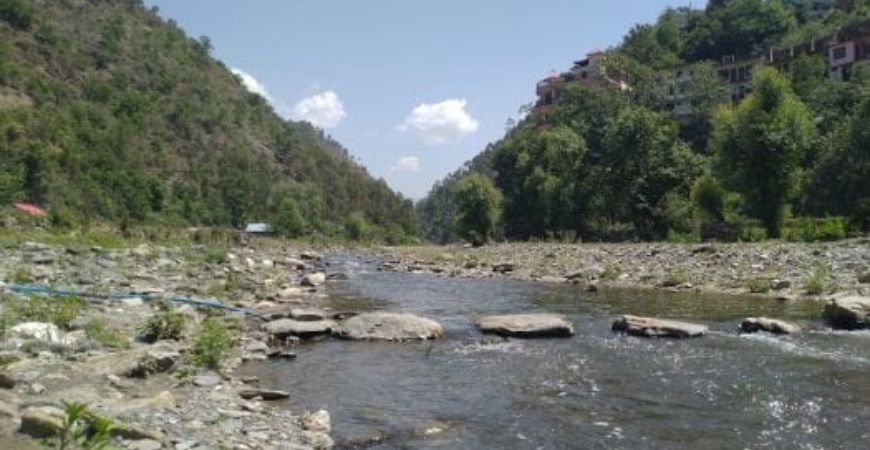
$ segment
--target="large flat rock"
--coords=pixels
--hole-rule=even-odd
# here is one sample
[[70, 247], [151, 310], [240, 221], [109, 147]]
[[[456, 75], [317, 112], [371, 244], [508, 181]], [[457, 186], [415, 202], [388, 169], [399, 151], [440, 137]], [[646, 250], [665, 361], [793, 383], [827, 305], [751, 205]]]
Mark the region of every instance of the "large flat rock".
[[612, 330], [634, 336], [656, 338], [674, 338], [678, 339], [699, 337], [704, 335], [707, 330], [707, 326], [670, 320], [625, 315], [613, 322], [612, 326]]
[[409, 314], [389, 313], [363, 313], [342, 322], [335, 333], [338, 337], [355, 340], [370, 340], [393, 341], [418, 340], [436, 339], [443, 335], [443, 328], [439, 323], [433, 320]]
[[290, 319], [281, 319], [276, 321], [268, 322], [262, 326], [263, 330], [279, 338], [285, 338], [291, 336], [297, 336], [303, 338], [308, 338], [320, 335], [331, 333], [337, 326], [336, 322], [329, 320], [305, 321]]
[[477, 319], [476, 325], [482, 332], [512, 337], [527, 338], [560, 337], [571, 337], [575, 332], [572, 324], [565, 316], [553, 314], [519, 314], [517, 315], [503, 315], [487, 316]]
[[870, 327], [870, 297], [858, 296], [832, 298], [825, 307], [824, 312], [824, 318], [833, 328], [851, 330], [861, 329]]

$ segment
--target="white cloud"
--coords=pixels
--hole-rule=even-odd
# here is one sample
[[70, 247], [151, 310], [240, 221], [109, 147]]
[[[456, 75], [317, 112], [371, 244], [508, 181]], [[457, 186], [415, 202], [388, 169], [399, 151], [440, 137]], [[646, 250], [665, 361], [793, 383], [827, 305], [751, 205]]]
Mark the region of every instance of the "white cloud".
[[402, 172], [415, 173], [420, 171], [421, 165], [421, 161], [419, 157], [413, 156], [406, 156], [400, 158], [397, 162], [391, 169], [391, 171], [396, 172]]
[[324, 91], [301, 100], [293, 107], [291, 116], [296, 120], [306, 121], [317, 127], [324, 129], [334, 128], [345, 118], [346, 114], [343, 105], [338, 96], [334, 91]]
[[231, 68], [231, 72], [240, 78], [244, 87], [250, 92], [253, 93], [258, 94], [271, 103], [272, 100], [265, 86], [249, 73], [237, 68]]
[[428, 145], [439, 145], [458, 141], [478, 130], [480, 124], [466, 111], [467, 99], [448, 99], [436, 104], [421, 104], [414, 108], [403, 124], [398, 127], [401, 131], [413, 130], [417, 131]]

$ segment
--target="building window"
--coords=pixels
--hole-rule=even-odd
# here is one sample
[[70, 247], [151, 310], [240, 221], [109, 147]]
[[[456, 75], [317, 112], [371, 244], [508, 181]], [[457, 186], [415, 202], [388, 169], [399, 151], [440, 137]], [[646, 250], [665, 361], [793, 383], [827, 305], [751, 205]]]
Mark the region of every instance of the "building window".
[[581, 77], [582, 79], [586, 79], [588, 78], [588, 74], [585, 70], [584, 72], [581, 72]]
[[842, 47], [837, 47], [833, 49], [833, 59], [836, 60], [844, 59], [846, 56], [846, 47], [844, 46], [840, 46]]

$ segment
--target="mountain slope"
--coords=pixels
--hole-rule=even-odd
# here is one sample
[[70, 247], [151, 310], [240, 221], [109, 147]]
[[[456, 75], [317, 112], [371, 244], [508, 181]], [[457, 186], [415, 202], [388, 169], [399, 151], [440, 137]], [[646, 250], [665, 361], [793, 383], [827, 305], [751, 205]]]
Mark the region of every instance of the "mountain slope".
[[339, 230], [351, 214], [393, 234], [415, 234], [415, 219], [411, 203], [392, 192], [383, 180], [374, 180], [339, 144], [308, 124], [283, 121], [260, 96], [249, 93], [228, 69], [209, 55], [211, 48], [207, 38], [191, 39], [172, 21], [163, 21], [154, 10], [147, 10], [139, 0], [0, 0], [0, 204], [23, 200], [49, 205], [54, 222], [75, 224], [97, 219], [128, 222], [153, 221], [183, 224], [239, 225], [252, 220], [270, 220], [286, 212], [287, 207], [298, 210], [307, 230], [328, 233]]

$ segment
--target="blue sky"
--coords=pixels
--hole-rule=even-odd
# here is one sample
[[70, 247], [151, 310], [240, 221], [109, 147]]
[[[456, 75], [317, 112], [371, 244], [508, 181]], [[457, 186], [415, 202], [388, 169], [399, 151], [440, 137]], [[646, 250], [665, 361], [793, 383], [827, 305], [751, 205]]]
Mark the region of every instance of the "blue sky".
[[[309, 120], [326, 129], [376, 176], [385, 178], [393, 188], [414, 199], [422, 198], [435, 181], [447, 175], [504, 134], [506, 119], [517, 117], [520, 106], [534, 100], [534, 84], [553, 69], [564, 70], [591, 49], [614, 46], [634, 23], [653, 21], [666, 6], [690, 6], [690, 1], [672, 0], [341, 0], [145, 0], [146, 5], [159, 7], [161, 14], [178, 22], [192, 36], [210, 36], [216, 57], [240, 72], [250, 89], [264, 93], [278, 112], [286, 117]], [[704, 2], [696, 0], [693, 5], [700, 8]]]

